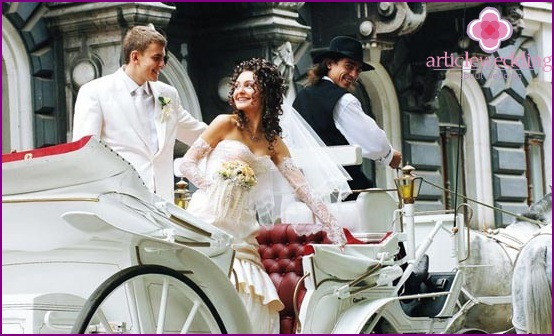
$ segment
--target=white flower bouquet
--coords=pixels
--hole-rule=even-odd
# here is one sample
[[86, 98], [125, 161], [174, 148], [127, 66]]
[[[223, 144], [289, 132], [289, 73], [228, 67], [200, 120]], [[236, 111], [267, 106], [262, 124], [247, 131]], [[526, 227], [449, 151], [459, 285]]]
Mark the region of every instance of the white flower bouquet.
[[224, 180], [229, 180], [235, 185], [240, 187], [245, 190], [249, 190], [256, 185], [257, 181], [254, 171], [248, 164], [242, 161], [236, 160], [224, 162], [218, 172], [219, 177]]

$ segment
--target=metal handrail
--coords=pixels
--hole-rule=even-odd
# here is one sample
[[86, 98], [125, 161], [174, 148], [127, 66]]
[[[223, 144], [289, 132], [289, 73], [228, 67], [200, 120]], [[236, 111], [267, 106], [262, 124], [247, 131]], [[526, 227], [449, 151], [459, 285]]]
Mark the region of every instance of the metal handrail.
[[297, 305], [297, 297], [300, 286], [300, 285], [310, 274], [308, 271], [307, 273], [303, 275], [297, 283], [294, 290], [293, 295], [293, 309], [295, 317], [296, 324], [296, 328], [297, 334], [301, 329], [301, 324], [299, 316], [299, 313]]

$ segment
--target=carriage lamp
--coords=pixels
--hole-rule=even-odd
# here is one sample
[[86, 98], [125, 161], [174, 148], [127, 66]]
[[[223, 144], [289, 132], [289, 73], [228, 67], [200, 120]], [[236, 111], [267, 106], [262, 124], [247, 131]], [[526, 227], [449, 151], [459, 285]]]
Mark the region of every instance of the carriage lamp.
[[415, 202], [415, 198], [419, 195], [420, 190], [422, 181], [422, 177], [417, 177], [412, 174], [412, 172], [416, 168], [408, 164], [402, 168], [402, 175], [395, 178], [395, 182], [399, 196], [402, 200], [404, 204], [412, 204]]
[[407, 236], [407, 241], [406, 252], [409, 260], [415, 260], [415, 228], [414, 217], [415, 211], [414, 207], [415, 199], [418, 195], [421, 187], [422, 177], [417, 177], [412, 174], [412, 171], [416, 169], [408, 164], [402, 168], [402, 175], [395, 178], [395, 182], [398, 194], [402, 201], [403, 202], [402, 213], [405, 225], [405, 232]]
[[187, 189], [188, 185], [188, 183], [181, 178], [176, 184], [175, 183], [176, 188], [174, 191], [174, 201], [176, 205], [184, 209], [186, 209], [191, 198], [191, 194], [189, 190]]

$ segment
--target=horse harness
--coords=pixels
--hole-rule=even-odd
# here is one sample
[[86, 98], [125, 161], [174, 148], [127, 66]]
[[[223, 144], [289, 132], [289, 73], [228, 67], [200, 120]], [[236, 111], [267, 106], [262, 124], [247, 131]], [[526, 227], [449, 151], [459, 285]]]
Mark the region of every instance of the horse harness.
[[[536, 233], [534, 234], [533, 235], [521, 248], [521, 249], [526, 245], [533, 239], [539, 236], [544, 235], [552, 235], [552, 227], [551, 225], [547, 225], [543, 227]], [[519, 250], [516, 257], [516, 258], [514, 261], [514, 266], [517, 259], [519, 256]]]
[[527, 243], [534, 238], [540, 235], [545, 235], [552, 234], [551, 226], [546, 226], [541, 228], [538, 232], [526, 237], [523, 239], [516, 237], [503, 228], [493, 229], [488, 229], [487, 232], [479, 232], [486, 237], [498, 243], [499, 245], [508, 257], [513, 268], [518, 257], [520, 252]]

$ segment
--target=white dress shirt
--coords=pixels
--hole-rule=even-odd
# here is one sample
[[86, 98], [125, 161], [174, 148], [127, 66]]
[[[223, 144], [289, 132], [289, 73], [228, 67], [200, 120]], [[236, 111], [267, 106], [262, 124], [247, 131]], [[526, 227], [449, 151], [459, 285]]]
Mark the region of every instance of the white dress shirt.
[[[388, 139], [385, 132], [378, 126], [373, 118], [364, 113], [360, 102], [354, 95], [347, 93], [342, 96], [335, 105], [333, 112], [334, 123], [337, 128], [351, 145], [359, 145], [362, 150], [362, 156], [370, 159], [385, 166], [389, 165], [393, 157], [393, 148]], [[330, 77], [324, 76], [323, 79], [333, 82]]]
[[155, 154], [159, 148], [157, 132], [155, 124], [155, 105], [152, 90], [146, 81], [141, 87], [125, 73], [123, 77], [125, 84], [133, 98], [134, 103], [138, 113], [147, 116], [147, 118], [138, 118], [146, 134], [150, 135], [149, 144], [151, 149]]

